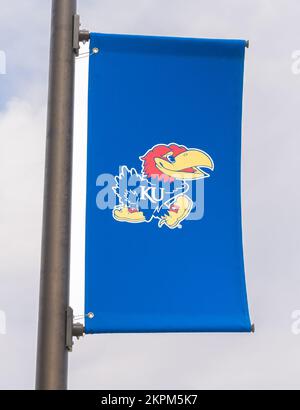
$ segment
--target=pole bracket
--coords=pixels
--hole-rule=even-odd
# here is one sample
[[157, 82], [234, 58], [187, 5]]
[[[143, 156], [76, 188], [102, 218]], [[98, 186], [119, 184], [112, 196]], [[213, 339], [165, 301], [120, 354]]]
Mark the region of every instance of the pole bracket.
[[74, 323], [74, 318], [73, 309], [69, 306], [66, 312], [66, 349], [70, 352], [72, 352], [74, 343], [73, 341], [73, 337], [79, 338], [84, 336], [85, 334], [85, 328], [83, 324], [79, 323]]
[[81, 42], [85, 43], [90, 40], [90, 32], [87, 30], [80, 30], [81, 23], [80, 22], [80, 16], [76, 13], [73, 17], [73, 49], [76, 56], [80, 55], [79, 54], [80, 46], [80, 42]]

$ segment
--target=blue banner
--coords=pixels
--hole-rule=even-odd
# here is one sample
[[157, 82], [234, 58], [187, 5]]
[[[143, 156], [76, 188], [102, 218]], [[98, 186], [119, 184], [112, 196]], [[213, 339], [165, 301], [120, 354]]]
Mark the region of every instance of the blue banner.
[[216, 40], [92, 34], [90, 48], [87, 190], [86, 231], [86, 290], [85, 297], [86, 333], [143, 332], [251, 332], [251, 327], [247, 302], [242, 243], [240, 186], [241, 128], [245, 41], [233, 40]]

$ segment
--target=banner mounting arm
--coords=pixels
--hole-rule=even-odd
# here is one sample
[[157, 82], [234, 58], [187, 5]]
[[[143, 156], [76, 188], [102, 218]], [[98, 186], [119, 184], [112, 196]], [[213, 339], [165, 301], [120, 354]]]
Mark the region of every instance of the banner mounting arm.
[[85, 43], [89, 41], [90, 39], [90, 32], [88, 30], [84, 29], [85, 30], [80, 30], [79, 33], [79, 41]]

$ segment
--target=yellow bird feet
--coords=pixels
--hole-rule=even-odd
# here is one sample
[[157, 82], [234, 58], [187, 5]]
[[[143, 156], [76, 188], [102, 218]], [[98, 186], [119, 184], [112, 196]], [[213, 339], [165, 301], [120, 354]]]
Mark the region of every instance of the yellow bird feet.
[[125, 208], [118, 208], [114, 209], [113, 214], [114, 219], [118, 221], [123, 222], [138, 223], [145, 222], [145, 216], [144, 218], [143, 212], [138, 211], [137, 209], [124, 207]]
[[189, 214], [192, 208], [193, 203], [191, 199], [184, 195], [182, 195], [178, 197], [177, 196], [176, 200], [170, 207], [167, 214], [163, 217], [161, 219], [159, 223], [159, 227], [162, 227], [165, 223], [169, 228], [173, 229], [179, 226], [180, 222], [184, 220]]
[[[168, 213], [161, 218], [158, 225], [161, 227], [165, 225], [172, 229], [179, 227], [181, 221], [183, 221], [189, 214], [192, 208], [193, 203], [191, 199], [184, 195], [182, 195], [177, 197], [174, 203], [170, 207], [167, 212]], [[140, 211], [134, 208], [119, 207], [114, 209], [113, 214], [114, 219], [121, 222], [138, 223], [146, 222], [144, 214]]]

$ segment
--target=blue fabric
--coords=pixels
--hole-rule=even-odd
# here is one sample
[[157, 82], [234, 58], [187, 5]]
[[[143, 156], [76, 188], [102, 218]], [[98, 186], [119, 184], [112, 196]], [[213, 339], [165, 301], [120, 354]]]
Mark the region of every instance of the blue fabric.
[[86, 278], [85, 313], [93, 312], [94, 318], [86, 318], [86, 333], [143, 332], [251, 332], [251, 324], [248, 311], [243, 260], [240, 191], [241, 126], [245, 41], [171, 38], [119, 35], [91, 34], [90, 48], [88, 143], [86, 230]]

